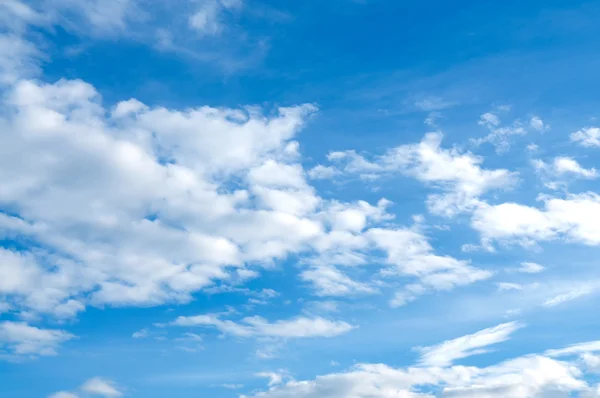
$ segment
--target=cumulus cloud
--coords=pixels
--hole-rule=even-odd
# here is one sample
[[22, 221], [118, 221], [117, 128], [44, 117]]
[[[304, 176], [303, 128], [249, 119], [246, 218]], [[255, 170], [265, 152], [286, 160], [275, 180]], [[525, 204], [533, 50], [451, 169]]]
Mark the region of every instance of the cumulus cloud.
[[589, 127], [582, 129], [575, 132], [570, 135], [570, 140], [584, 147], [600, 147], [600, 128], [596, 127]]
[[600, 244], [600, 196], [594, 193], [585, 193], [581, 194], [571, 194], [564, 198], [542, 197], [544, 209], [513, 203], [507, 203], [483, 206], [474, 212], [472, 220], [472, 227], [480, 232], [484, 241], [490, 242], [497, 241], [522, 244], [526, 246], [534, 244], [539, 241], [545, 241], [561, 239], [578, 242], [592, 246]]
[[545, 186], [551, 189], [557, 189], [568, 184], [568, 179], [578, 178], [585, 179], [594, 179], [598, 177], [598, 171], [594, 168], [585, 168], [579, 164], [576, 160], [570, 157], [563, 156], [559, 157], [556, 157], [550, 164], [538, 159], [532, 161], [537, 173], [541, 175], [545, 181], [546, 179]]
[[0, 347], [9, 353], [10, 358], [17, 359], [21, 357], [51, 356], [57, 354], [57, 350], [60, 344], [75, 337], [71, 334], [63, 330], [43, 329], [31, 326], [23, 322], [4, 321], [0, 323]]

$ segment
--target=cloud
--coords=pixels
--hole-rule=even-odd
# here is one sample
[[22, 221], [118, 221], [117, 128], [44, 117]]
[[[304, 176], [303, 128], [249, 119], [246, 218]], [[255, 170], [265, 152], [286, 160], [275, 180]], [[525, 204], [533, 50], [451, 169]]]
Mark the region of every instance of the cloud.
[[450, 366], [455, 360], [465, 358], [470, 356], [483, 354], [488, 352], [485, 347], [503, 342], [509, 339], [510, 335], [523, 326], [515, 322], [510, 322], [482, 330], [473, 334], [446, 341], [440, 344], [429, 347], [417, 348], [421, 355], [419, 363], [424, 366]]
[[546, 307], [554, 307], [562, 304], [569, 301], [575, 300], [582, 297], [592, 294], [594, 290], [588, 287], [582, 287], [577, 289], [564, 293], [558, 295], [550, 299], [547, 300], [542, 304]]
[[600, 341], [591, 341], [589, 342], [579, 343], [571, 345], [567, 347], [559, 349], [553, 349], [547, 351], [543, 354], [552, 357], [559, 357], [577, 355], [587, 353], [591, 353], [600, 351]]
[[479, 197], [490, 190], [511, 188], [516, 181], [516, 174], [504, 169], [489, 170], [481, 168], [482, 158], [467, 152], [463, 153], [457, 149], [447, 149], [441, 148], [442, 137], [441, 133], [428, 133], [420, 143], [403, 145], [389, 150], [384, 154], [370, 161], [353, 151], [337, 152], [331, 152], [328, 156], [329, 160], [338, 164], [346, 174], [357, 174], [366, 179], [374, 176], [391, 175], [398, 173], [412, 177], [442, 191], [442, 194], [432, 194], [428, 196], [427, 203], [431, 213], [451, 216], [464, 211], [470, 211], [479, 205]]
[[146, 329], [142, 329], [139, 331], [135, 332], [132, 334], [132, 338], [137, 339], [142, 339], [148, 337], [149, 333], [150, 332]]
[[533, 274], [543, 272], [545, 269], [545, 267], [539, 264], [531, 262], [523, 262], [522, 264], [521, 262], [521, 267], [516, 270], [519, 272]]
[[275, 386], [281, 384], [284, 380], [285, 379], [289, 377], [285, 371], [280, 371], [278, 372], [260, 372], [255, 374], [255, 376], [263, 378], [267, 378], [269, 379], [268, 386], [270, 387]]
[[537, 173], [541, 175], [546, 181], [545, 186], [551, 189], [557, 189], [562, 186], [566, 186], [568, 182], [565, 178], [573, 178], [594, 179], [600, 176], [595, 168], [587, 169], [583, 167], [573, 158], [564, 156], [554, 158], [553, 162], [549, 164], [541, 160], [537, 159], [532, 161]]
[[53, 394], [48, 398], [77, 398], [81, 396], [89, 397], [94, 396], [109, 398], [117, 398], [123, 396], [123, 393], [119, 390], [114, 382], [100, 377], [94, 377], [86, 381], [79, 387], [78, 391], [73, 392], [65, 391], [60, 391]]
[[340, 174], [340, 173], [335, 167], [329, 166], [317, 165], [308, 171], [308, 174], [311, 179], [316, 180], [332, 179], [334, 177]]
[[530, 120], [530, 124], [531, 128], [532, 128], [539, 131], [543, 131], [548, 130], [549, 126], [546, 124], [544, 122], [541, 118], [537, 116], [533, 116]]
[[302, 316], [287, 320], [279, 320], [272, 323], [261, 317], [257, 316], [243, 318], [240, 322], [236, 322], [229, 320], [221, 320], [218, 315], [211, 314], [206, 315], [188, 316], [179, 317], [171, 323], [172, 326], [191, 327], [197, 326], [214, 327], [224, 334], [229, 334], [236, 337], [267, 337], [288, 339], [293, 338], [332, 337], [346, 333], [357, 327], [342, 321], [333, 321], [320, 317], [309, 318]]
[[588, 127], [570, 134], [570, 140], [584, 147], [600, 147], [600, 128], [596, 127]]
[[313, 380], [303, 381], [292, 380], [280, 386], [273, 386], [269, 390], [242, 397], [269, 398], [324, 398], [351, 397], [390, 398], [394, 397], [413, 398], [432, 398], [431, 389], [440, 390], [441, 396], [457, 398], [471, 398], [475, 397], [498, 398], [510, 397], [515, 398], [547, 398], [561, 396], [556, 394], [575, 392], [586, 392], [592, 390], [584, 381], [579, 379], [581, 372], [573, 365], [541, 356], [528, 356], [518, 358], [485, 368], [472, 367], [430, 368], [394, 368], [380, 364], [360, 364], [345, 373], [334, 373], [320, 376]]
[[364, 283], [356, 282], [336, 268], [332, 266], [317, 266], [304, 271], [300, 275], [302, 280], [312, 283], [318, 296], [346, 296], [356, 294], [371, 294], [376, 292], [376, 289]]
[[88, 380], [81, 386], [81, 390], [89, 394], [96, 395], [108, 398], [117, 397], [123, 396], [123, 393], [118, 390], [112, 381], [107, 380], [102, 378], [97, 377]]
[[483, 240], [487, 242], [498, 241], [510, 243], [518, 243], [522, 245], [529, 246], [539, 241], [547, 241], [559, 239], [578, 242], [592, 246], [600, 244], [600, 196], [594, 193], [570, 194], [565, 198], [541, 197], [545, 207], [541, 209], [515, 203], [482, 206], [474, 212], [471, 224], [473, 228], [481, 233]]
[[470, 266], [468, 262], [459, 260], [449, 256], [442, 256], [436, 255], [425, 237], [418, 232], [408, 229], [387, 230], [374, 228], [368, 231], [367, 234], [378, 248], [385, 251], [387, 256], [386, 261], [390, 266], [381, 273], [387, 276], [397, 275], [418, 277], [418, 284], [408, 285], [402, 293], [396, 295], [392, 302], [393, 306], [403, 305], [430, 290], [437, 290], [446, 291], [458, 286], [470, 284], [480, 280], [486, 279], [492, 276], [491, 272]]
[[507, 323], [424, 349], [429, 357], [415, 366], [395, 368], [382, 364], [358, 364], [345, 372], [321, 375], [312, 380], [300, 381], [292, 380], [270, 386], [268, 390], [241, 397], [270, 398], [321, 398], [352, 397], [389, 398], [393, 397], [422, 398], [444, 397], [461, 398], [485, 397], [490, 398], [549, 398], [575, 395], [585, 397], [595, 396], [596, 387], [585, 382], [586, 371], [594, 371], [593, 367], [588, 369], [585, 360], [570, 362], [557, 360], [556, 357], [584, 354], [583, 358], [589, 358], [588, 363], [594, 364], [591, 353], [600, 349], [598, 342], [578, 344], [562, 349], [512, 358], [487, 367], [451, 365], [454, 360], [481, 353], [488, 346], [506, 341], [520, 325], [515, 323]]
[[[501, 121], [498, 116], [492, 113], [486, 113], [481, 115], [478, 124], [485, 127], [490, 131], [489, 134], [484, 137], [470, 140], [475, 144], [480, 145], [487, 143], [494, 145], [497, 153], [502, 154], [510, 149], [510, 136], [517, 135], [524, 135], [528, 132], [519, 121], [515, 121], [511, 126], [501, 126]], [[531, 127], [536, 130], [543, 130], [544, 124], [542, 120], [538, 118], [532, 118], [530, 124]]]
[[416, 101], [414, 105], [420, 110], [429, 112], [434, 111], [440, 110], [452, 107], [452, 106], [457, 105], [453, 102], [447, 101], [439, 97], [429, 97]]
[[0, 323], [0, 346], [9, 353], [11, 358], [17, 359], [21, 357], [52, 356], [57, 354], [58, 345], [75, 337], [71, 334], [65, 331], [48, 329], [41, 329], [22, 322], [4, 321]]

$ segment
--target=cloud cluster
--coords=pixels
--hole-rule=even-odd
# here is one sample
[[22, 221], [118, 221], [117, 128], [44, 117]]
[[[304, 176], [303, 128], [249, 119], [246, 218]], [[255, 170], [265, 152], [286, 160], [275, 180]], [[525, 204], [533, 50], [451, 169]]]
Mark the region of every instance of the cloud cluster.
[[[510, 188], [516, 181], [516, 174], [504, 169], [489, 170], [480, 167], [484, 159], [469, 152], [462, 152], [456, 148], [446, 149], [441, 147], [442, 137], [441, 133], [428, 133], [420, 143], [402, 145], [389, 150], [384, 154], [369, 160], [352, 150], [329, 153], [328, 159], [335, 164], [340, 172], [359, 175], [362, 179], [373, 179], [385, 175], [400, 174], [412, 177], [431, 186], [442, 193], [428, 195], [427, 203], [432, 213], [450, 216], [476, 208], [480, 203], [479, 197], [492, 190]], [[310, 171], [321, 178], [327, 175], [334, 176], [333, 172], [325, 172], [324, 166], [318, 166]]]
[[505, 341], [520, 325], [513, 323], [507, 323], [420, 350], [423, 355], [418, 365], [404, 368], [395, 368], [382, 364], [358, 364], [347, 372], [322, 375], [313, 380], [303, 381], [291, 380], [283, 384], [270, 386], [269, 390], [242, 397], [269, 398], [332, 398], [337, 397], [360, 398], [390, 398], [394, 397], [417, 398], [451, 397], [456, 398], [471, 398], [475, 397], [496, 398], [512, 397], [517, 398], [545, 398], [568, 397], [577, 392], [582, 397], [597, 397], [598, 386], [589, 385], [583, 378], [587, 368], [585, 363], [575, 360], [558, 360], [557, 357], [571, 357], [579, 354], [588, 359], [587, 364], [593, 365], [593, 353], [599, 350], [598, 341], [572, 346], [565, 349], [549, 351], [543, 354], [531, 354], [507, 360], [498, 364], [483, 367], [452, 365], [453, 360], [487, 352], [485, 347]]

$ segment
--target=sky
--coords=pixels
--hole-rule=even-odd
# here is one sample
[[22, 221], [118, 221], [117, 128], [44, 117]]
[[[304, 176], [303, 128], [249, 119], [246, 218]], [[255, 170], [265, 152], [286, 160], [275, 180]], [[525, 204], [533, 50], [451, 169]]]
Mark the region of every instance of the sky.
[[5, 398], [341, 398], [600, 398], [600, 265], [600, 2], [572, 0], [486, 1], [324, 0], [0, 0], [0, 397]]

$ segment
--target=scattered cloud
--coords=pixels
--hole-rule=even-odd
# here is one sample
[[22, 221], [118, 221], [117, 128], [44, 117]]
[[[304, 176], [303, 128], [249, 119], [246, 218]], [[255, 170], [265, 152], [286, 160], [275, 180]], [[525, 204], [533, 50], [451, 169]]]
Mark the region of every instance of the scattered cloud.
[[[521, 122], [517, 120], [511, 126], [501, 126], [501, 120], [495, 113], [486, 113], [481, 115], [478, 124], [485, 127], [489, 130], [489, 134], [484, 137], [470, 140], [477, 146], [487, 143], [493, 144], [498, 154], [506, 153], [511, 147], [510, 136], [527, 134], [527, 131]], [[544, 123], [540, 118], [535, 118], [531, 120], [530, 125], [533, 129], [541, 131], [544, 127]]]
[[600, 128], [596, 127], [589, 127], [582, 129], [575, 132], [570, 135], [570, 140], [584, 147], [600, 147]]
[[432, 194], [428, 196], [427, 203], [431, 213], [449, 216], [476, 208], [480, 204], [479, 197], [487, 192], [497, 189], [504, 189], [512, 187], [516, 181], [516, 174], [504, 169], [489, 170], [481, 168], [482, 158], [468, 152], [462, 152], [457, 149], [445, 149], [441, 147], [442, 137], [441, 133], [428, 133], [420, 143], [404, 145], [392, 149], [370, 161], [353, 151], [335, 152], [330, 152], [327, 159], [339, 165], [342, 171], [349, 174], [357, 174], [363, 177], [372, 176], [388, 175], [398, 173], [413, 177], [443, 192], [439, 194]]

